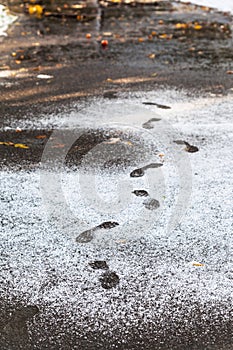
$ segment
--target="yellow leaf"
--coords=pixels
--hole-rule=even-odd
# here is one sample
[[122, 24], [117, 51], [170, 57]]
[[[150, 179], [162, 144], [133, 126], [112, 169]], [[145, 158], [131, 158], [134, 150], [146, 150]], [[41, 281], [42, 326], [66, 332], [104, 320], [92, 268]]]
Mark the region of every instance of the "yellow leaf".
[[173, 35], [172, 34], [168, 34], [165, 33], [158, 36], [160, 37], [158, 38], [163, 39], [172, 39]]
[[28, 11], [30, 15], [35, 15], [39, 18], [41, 18], [41, 17], [43, 13], [43, 7], [37, 4], [38, 5], [29, 5]]
[[186, 23], [178, 23], [176, 24], [175, 25], [176, 29], [184, 29], [188, 28], [188, 24]]
[[19, 144], [14, 144], [14, 147], [18, 148], [27, 149], [29, 148], [27, 145], [18, 143]]
[[11, 146], [13, 146], [15, 144], [11, 142], [0, 142], [0, 145]]
[[192, 266], [198, 267], [202, 267], [205, 265], [203, 263], [195, 262], [196, 261], [192, 262]]
[[202, 25], [198, 24], [195, 24], [194, 27], [195, 30], [201, 30], [202, 29]]

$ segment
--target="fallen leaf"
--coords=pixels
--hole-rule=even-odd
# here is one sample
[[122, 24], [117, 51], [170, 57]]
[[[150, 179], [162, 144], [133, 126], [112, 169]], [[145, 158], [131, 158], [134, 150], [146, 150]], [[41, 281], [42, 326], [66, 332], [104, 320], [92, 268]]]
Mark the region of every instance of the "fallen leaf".
[[119, 138], [110, 138], [109, 140], [104, 142], [106, 144], [115, 144], [121, 141], [121, 139]]
[[64, 144], [57, 144], [53, 146], [51, 147], [53, 148], [62, 148], [66, 145]]
[[198, 24], [195, 24], [194, 27], [195, 30], [201, 30], [202, 29], [202, 25]]
[[92, 37], [91, 33], [87, 33], [86, 36], [87, 39], [90, 39]]
[[108, 44], [108, 40], [102, 40], [101, 43], [102, 47], [105, 48], [107, 47], [109, 43]]
[[15, 131], [18, 132], [16, 133], [22, 132], [22, 128], [21, 130], [18, 126]]
[[140, 38], [142, 37], [138, 38], [138, 42], [140, 43], [144, 42], [144, 38]]
[[176, 29], [184, 29], [188, 28], [188, 24], [186, 23], [176, 23], [175, 26]]
[[159, 36], [160, 39], [170, 39], [168, 40], [172, 39], [173, 35], [172, 34], [168, 34], [165, 33], [161, 34]]
[[116, 243], [121, 244], [125, 244], [127, 242], [126, 239], [123, 239], [115, 241]]
[[44, 135], [37, 135], [36, 138], [39, 139], [44, 139], [48, 136]]
[[193, 261], [192, 260], [191, 265], [197, 267], [201, 267], [206, 266], [202, 263], [196, 262], [197, 261]]
[[53, 77], [54, 76], [44, 74], [41, 74], [37, 75], [37, 78], [40, 79], [52, 79]]
[[233, 70], [229, 70], [225, 73], [229, 74], [233, 74]]
[[152, 53], [147, 56], [147, 57], [151, 59], [153, 59], [157, 56], [153, 53]]
[[27, 145], [18, 143], [13, 145], [15, 146], [14, 147], [18, 148], [27, 149], [29, 148]]
[[30, 15], [36, 15], [37, 18], [41, 18], [43, 13], [43, 7], [37, 4], [35, 5], [29, 5], [28, 11]]

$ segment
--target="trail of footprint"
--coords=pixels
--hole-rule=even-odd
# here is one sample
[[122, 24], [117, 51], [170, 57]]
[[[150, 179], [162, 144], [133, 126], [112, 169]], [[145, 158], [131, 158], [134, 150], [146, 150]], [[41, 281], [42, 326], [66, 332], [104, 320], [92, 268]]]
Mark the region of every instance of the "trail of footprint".
[[158, 108], [165, 109], [171, 109], [171, 107], [169, 106], [164, 105], [153, 102], [143, 102], [144, 105], [154, 105], [158, 107]]
[[110, 289], [115, 287], [119, 284], [120, 280], [119, 276], [114, 272], [110, 271], [106, 271], [100, 276], [99, 280], [101, 284], [102, 288], [106, 289]]
[[145, 170], [149, 169], [150, 168], [158, 168], [164, 165], [160, 163], [151, 163], [151, 164], [144, 166], [144, 167], [133, 170], [130, 174], [130, 177], [141, 177], [145, 174]]
[[120, 224], [116, 222], [106, 221], [108, 222], [103, 222], [103, 223], [93, 228], [83, 232], [76, 238], [76, 242], [79, 243], [87, 243], [91, 241], [94, 237], [96, 232], [102, 229], [109, 229], [114, 228], [114, 227], [119, 225]]
[[142, 125], [143, 128], [148, 129], [153, 129], [153, 127], [152, 123], [155, 122], [162, 120], [159, 118], [153, 118], [149, 120]]

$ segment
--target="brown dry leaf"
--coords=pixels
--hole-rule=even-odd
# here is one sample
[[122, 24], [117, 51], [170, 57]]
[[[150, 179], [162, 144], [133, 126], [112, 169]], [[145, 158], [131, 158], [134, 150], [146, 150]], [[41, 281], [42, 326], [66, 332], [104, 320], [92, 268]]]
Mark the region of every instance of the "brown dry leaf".
[[39, 139], [44, 139], [48, 136], [44, 135], [37, 135], [36, 138]]
[[29, 148], [27, 145], [18, 143], [13, 145], [15, 146], [14, 147], [18, 148], [27, 149]]
[[54, 148], [64, 148], [65, 146], [65, 144], [59, 144], [61, 143], [57, 144], [51, 147]]
[[166, 154], [160, 153], [157, 155], [161, 158], [159, 159], [162, 159], [166, 156], [164, 155]]
[[15, 63], [19, 65], [20, 63], [21, 65], [21, 61], [19, 60], [15, 60]]
[[225, 73], [229, 74], [233, 74], [233, 70], [229, 70]]
[[147, 56], [147, 57], [151, 59], [153, 59], [157, 56], [153, 53], [152, 53]]
[[152, 36], [156, 36], [158, 34], [154, 31], [152, 31], [151, 34]]
[[144, 43], [144, 38], [140, 38], [142, 37], [138, 38], [138, 42], [142, 43], [143, 41]]
[[113, 79], [109, 78], [108, 79], [107, 77], [106, 82], [113, 82]]
[[115, 144], [121, 141], [121, 139], [119, 138], [110, 138], [109, 140], [104, 142], [106, 144]]
[[126, 239], [123, 239], [115, 241], [116, 243], [121, 244], [125, 244], [127, 242]]

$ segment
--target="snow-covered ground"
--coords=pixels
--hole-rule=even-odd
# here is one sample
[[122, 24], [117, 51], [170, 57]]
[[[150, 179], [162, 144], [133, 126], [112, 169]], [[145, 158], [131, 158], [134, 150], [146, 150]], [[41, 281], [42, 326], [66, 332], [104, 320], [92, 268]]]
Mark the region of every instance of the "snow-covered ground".
[[[173, 326], [188, 331], [197, 323], [199, 314], [209, 325], [199, 329], [196, 337], [203, 336], [206, 340], [216, 337], [215, 329], [210, 326], [216, 321], [223, 325], [228, 322], [232, 306], [229, 302], [233, 297], [232, 281], [233, 277], [232, 236], [233, 215], [232, 206], [232, 174], [233, 170], [232, 151], [233, 127], [232, 123], [233, 97], [192, 98], [184, 92], [160, 90], [161, 91], [123, 95], [119, 100], [107, 102], [100, 98], [94, 99], [90, 106], [78, 112], [80, 106], [73, 106], [73, 112], [33, 121], [35, 125], [71, 129], [81, 125], [94, 128], [98, 125], [113, 128], [115, 124], [125, 132], [135, 133], [142, 136], [142, 143], [154, 145], [155, 152], [145, 154], [138, 165], [144, 165], [149, 162], [163, 161], [163, 167], [149, 170], [143, 178], [130, 178], [129, 174], [133, 167], [115, 173], [101, 172], [91, 168], [91, 160], [99, 153], [97, 147], [86, 161], [89, 167], [84, 174], [81, 170], [46, 171], [45, 163], [41, 169], [26, 171], [1, 171], [1, 218], [2, 222], [1, 239], [1, 288], [3, 293], [29, 304], [38, 305], [41, 312], [33, 327], [37, 328], [37, 322], [55, 326], [57, 314], [66, 312], [64, 329], [78, 323], [83, 328], [83, 332], [103, 332], [110, 340], [117, 336], [117, 332], [122, 332], [118, 342], [124, 341], [132, 329], [136, 328], [143, 334], [152, 323], [156, 337], [168, 337]], [[108, 292], [102, 287], [100, 281], [101, 271], [92, 270], [88, 263], [95, 260], [105, 260], [111, 270], [118, 274], [121, 282]], [[76, 243], [75, 238], [82, 232], [108, 220], [117, 221], [119, 226], [96, 234], [90, 243]], [[146, 189], [152, 197], [160, 201], [160, 209], [148, 210], [143, 203], [145, 199], [132, 195], [134, 189]], [[199, 152], [189, 154], [181, 147], [172, 143], [177, 139], [186, 140], [199, 147]], [[161, 118], [150, 131], [140, 127], [152, 116]], [[171, 106], [171, 109], [159, 109], [154, 106], [142, 107], [142, 101], [152, 101]], [[48, 141], [42, 162], [46, 161], [52, 146]], [[126, 142], [128, 147], [134, 147], [134, 140]], [[31, 125], [23, 122], [18, 127], [25, 128]], [[51, 143], [60, 134], [54, 132]], [[122, 142], [113, 138], [112, 145]], [[111, 144], [105, 144], [105, 149], [111, 149]]]
[[222, 0], [224, 1], [218, 0], [193, 0], [189, 2], [191, 2], [198, 5], [212, 7], [217, 9], [221, 11], [228, 11], [233, 13], [233, 1], [231, 0]]

